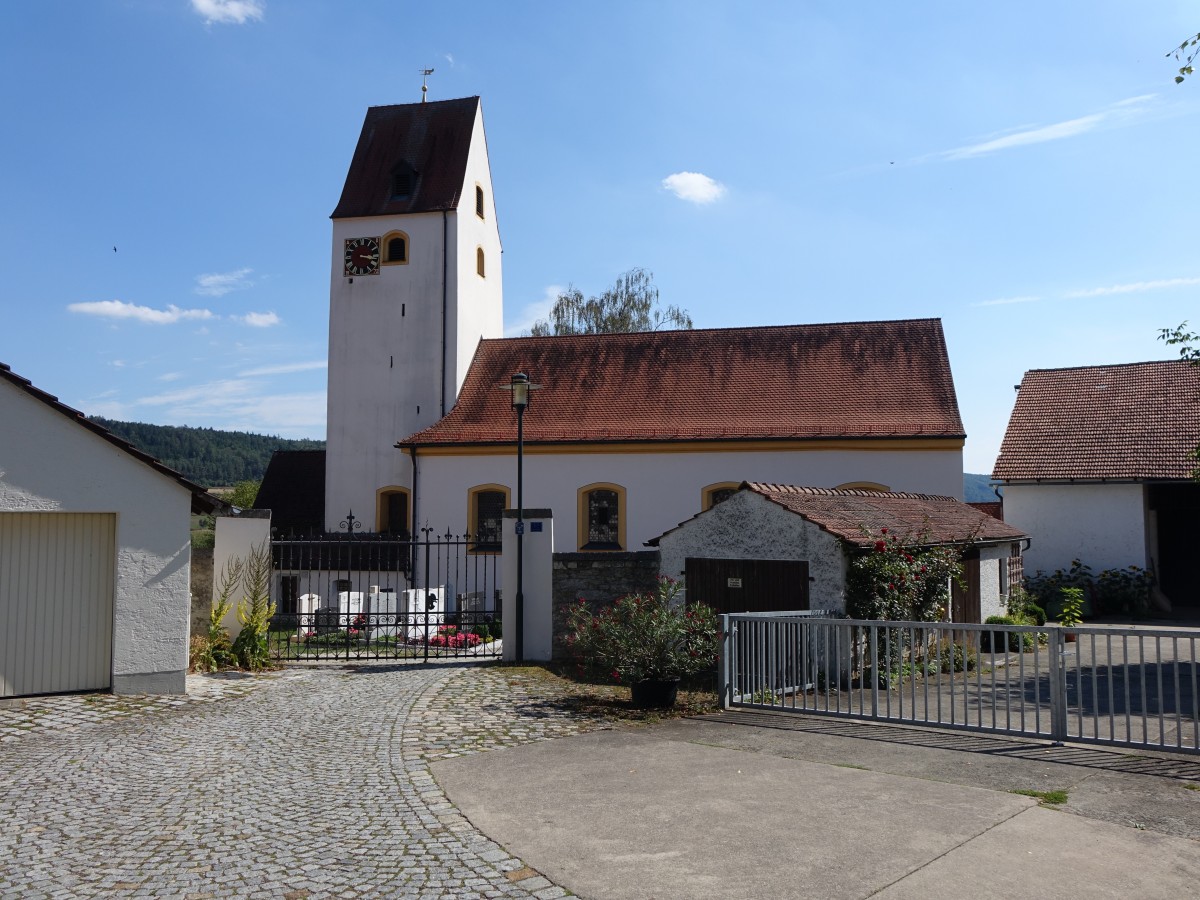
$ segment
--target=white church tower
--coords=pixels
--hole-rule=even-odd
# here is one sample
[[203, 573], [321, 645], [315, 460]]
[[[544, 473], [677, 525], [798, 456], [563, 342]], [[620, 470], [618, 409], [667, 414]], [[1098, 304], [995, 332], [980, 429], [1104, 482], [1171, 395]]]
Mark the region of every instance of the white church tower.
[[325, 527], [332, 532], [351, 510], [365, 531], [407, 531], [412, 528], [412, 464], [395, 442], [435, 423], [452, 408], [480, 338], [502, 337], [501, 253], [480, 100], [474, 98], [369, 108], [333, 220], [329, 331]]

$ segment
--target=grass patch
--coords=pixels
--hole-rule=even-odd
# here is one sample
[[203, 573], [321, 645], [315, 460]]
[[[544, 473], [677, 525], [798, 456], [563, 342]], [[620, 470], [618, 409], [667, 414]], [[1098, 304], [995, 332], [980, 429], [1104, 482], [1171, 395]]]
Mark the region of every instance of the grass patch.
[[1055, 806], [1066, 803], [1068, 799], [1068, 792], [1064, 790], [1038, 791], [1037, 790], [1017, 789], [1009, 792], [1020, 795], [1032, 797], [1038, 799], [1042, 805]]
[[1195, 791], [1200, 791], [1200, 784], [1187, 784], [1183, 786], [1185, 789]]

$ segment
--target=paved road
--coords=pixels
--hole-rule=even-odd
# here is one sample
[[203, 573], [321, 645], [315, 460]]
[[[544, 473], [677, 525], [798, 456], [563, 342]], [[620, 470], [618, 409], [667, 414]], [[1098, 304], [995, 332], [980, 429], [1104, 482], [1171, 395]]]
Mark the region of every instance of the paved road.
[[538, 691], [507, 670], [441, 665], [428, 667], [295, 669], [252, 679], [192, 678], [190, 698], [156, 699], [103, 696], [52, 698], [0, 705], [0, 897], [150, 896], [199, 897], [534, 897], [545, 900], [567, 894], [475, 829], [448, 801], [430, 774], [429, 761], [604, 727], [603, 723], [577, 720], [541, 699]]

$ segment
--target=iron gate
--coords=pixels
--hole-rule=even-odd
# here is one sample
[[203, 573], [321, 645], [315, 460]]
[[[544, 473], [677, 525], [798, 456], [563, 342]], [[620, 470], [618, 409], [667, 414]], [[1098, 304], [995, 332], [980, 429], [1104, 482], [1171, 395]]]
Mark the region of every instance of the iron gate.
[[722, 615], [721, 700], [725, 705], [923, 725], [1071, 741], [1200, 753], [1200, 629], [1098, 626], [1035, 626], [850, 620], [799, 612]]
[[344, 533], [272, 540], [276, 613], [271, 621], [269, 643], [271, 658], [277, 661], [378, 660], [396, 663], [448, 658], [497, 659], [502, 651], [503, 626], [497, 576], [499, 555], [466, 535], [434, 534], [431, 528], [422, 528], [420, 540], [403, 535], [357, 534], [358, 522], [350, 515], [343, 524]]

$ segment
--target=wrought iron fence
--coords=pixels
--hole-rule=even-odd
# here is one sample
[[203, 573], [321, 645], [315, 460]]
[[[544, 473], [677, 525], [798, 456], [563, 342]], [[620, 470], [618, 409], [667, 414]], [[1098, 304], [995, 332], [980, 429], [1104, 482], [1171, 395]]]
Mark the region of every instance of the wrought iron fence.
[[344, 533], [272, 540], [276, 613], [271, 622], [269, 638], [270, 656], [277, 661], [370, 660], [421, 662], [441, 658], [492, 658], [501, 656], [503, 631], [500, 594], [497, 587], [498, 553], [480, 551], [478, 542], [468, 535], [434, 534], [431, 528], [421, 529], [421, 538], [356, 533], [357, 523], [351, 514], [343, 524]]
[[846, 620], [808, 613], [723, 615], [722, 704], [1028, 736], [1200, 753], [1200, 630], [1094, 626], [1016, 626]]

